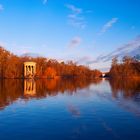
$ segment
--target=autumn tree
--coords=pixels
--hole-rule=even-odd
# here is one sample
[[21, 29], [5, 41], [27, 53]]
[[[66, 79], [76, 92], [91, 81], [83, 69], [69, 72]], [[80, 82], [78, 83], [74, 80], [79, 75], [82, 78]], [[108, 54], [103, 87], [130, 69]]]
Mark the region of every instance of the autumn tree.
[[51, 79], [54, 79], [56, 77], [56, 73], [55, 69], [54, 69], [50, 67], [49, 67], [47, 68], [46, 69], [44, 75], [44, 77]]
[[140, 62], [137, 60], [131, 57], [127, 56], [125, 56], [124, 58], [123, 56], [122, 62], [118, 64], [118, 62], [116, 65], [116, 60], [113, 60], [114, 63], [112, 65], [110, 71], [110, 73], [109, 73], [111, 77], [128, 77], [126, 78], [130, 77], [133, 78], [131, 77], [136, 77], [140, 76]]
[[0, 48], [0, 78], [23, 78], [23, 63], [27, 61], [33, 61], [37, 63], [36, 73], [36, 77], [40, 78], [45, 77], [50, 78], [54, 78], [57, 76], [63, 78], [75, 78], [79, 77], [82, 79], [89, 79], [97, 77], [99, 77], [99, 76], [101, 72], [97, 70], [92, 70], [88, 67], [82, 65], [78, 65], [72, 61], [64, 62], [60, 62], [60, 63], [55, 59], [48, 59], [44, 57], [39, 57], [35, 58], [27, 56], [23, 57], [20, 57], [13, 54], [1, 47]]

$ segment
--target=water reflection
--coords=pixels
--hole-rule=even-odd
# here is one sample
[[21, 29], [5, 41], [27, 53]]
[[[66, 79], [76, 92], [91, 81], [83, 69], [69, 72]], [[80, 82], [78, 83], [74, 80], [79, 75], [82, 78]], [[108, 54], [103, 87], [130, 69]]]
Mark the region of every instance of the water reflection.
[[28, 80], [24, 80], [24, 96], [27, 96], [25, 95], [30, 96], [35, 96], [36, 94], [36, 84], [35, 80], [31, 79], [26, 79]]
[[[66, 94], [72, 95], [77, 93], [77, 90], [83, 89], [88, 87], [92, 84], [96, 85], [100, 85], [101, 82], [109, 82], [111, 89], [111, 91], [112, 97], [117, 99], [119, 98], [123, 99], [130, 98], [136, 101], [137, 102], [139, 102], [140, 98], [140, 81], [132, 80], [134, 81], [128, 80], [125, 81], [121, 80], [109, 80], [105, 81], [101, 79], [97, 79], [92, 81], [78, 79], [68, 80], [54, 79], [46, 80], [44, 79], [40, 80], [36, 80], [36, 81], [31, 79], [25, 80], [13, 79], [15, 80], [12, 79], [8, 80], [0, 80], [0, 108], [3, 108], [8, 105], [13, 103], [15, 101], [20, 98], [25, 99], [35, 98], [38, 99], [43, 98], [49, 96], [55, 96], [59, 93], [60, 94], [68, 93]], [[69, 110], [73, 110], [71, 106]], [[101, 89], [102, 91], [104, 90], [102, 89]]]
[[55, 96], [59, 93], [60, 94], [64, 94], [64, 92], [65, 92], [70, 95], [76, 94], [77, 90], [82, 89], [88, 87], [91, 83], [95, 84], [99, 84], [101, 81], [101, 79], [92, 80], [92, 81], [77, 79], [66, 80], [56, 79], [44, 80], [46, 79], [39, 80], [25, 79], [27, 80], [11, 79], [8, 79], [4, 80], [0, 80], [0, 107], [1, 109], [8, 105], [13, 103], [15, 101], [20, 98], [28, 100], [27, 99], [35, 98], [38, 99], [43, 98], [49, 96]]
[[[85, 140], [88, 136], [92, 139], [116, 139], [127, 139], [132, 138], [136, 140], [140, 138], [140, 93], [140, 81], [120, 80], [115, 80], [97, 79], [92, 81], [79, 79], [67, 80], [56, 79], [44, 80], [46, 79], [38, 80], [17, 80], [0, 80], [0, 108], [2, 109], [0, 112], [0, 135], [1, 139], [38, 139], [73, 139], [81, 139]], [[51, 96], [55, 96], [58, 95], [55, 99], [54, 97], [48, 98]]]
[[110, 79], [109, 81], [111, 88], [112, 93], [112, 97], [116, 99], [118, 101], [118, 105], [121, 106], [121, 107], [129, 112], [131, 112], [136, 115], [139, 116], [140, 116], [140, 111], [139, 106], [140, 108], [140, 81], [139, 79], [135, 80], [131, 79], [116, 79], [114, 80]]
[[11, 104], [18, 99], [18, 98], [23, 96], [24, 95], [23, 90], [23, 86], [24, 84], [22, 80], [17, 80], [17, 79], [15, 80], [7, 79], [5, 80], [0, 80], [0, 107], [1, 109], [10, 104]]
[[139, 96], [140, 92], [140, 79], [135, 80], [131, 79], [114, 79], [116, 80], [110, 79], [109, 81], [112, 91], [112, 96], [116, 98], [119, 98], [117, 97], [122, 96], [124, 98], [136, 97]]

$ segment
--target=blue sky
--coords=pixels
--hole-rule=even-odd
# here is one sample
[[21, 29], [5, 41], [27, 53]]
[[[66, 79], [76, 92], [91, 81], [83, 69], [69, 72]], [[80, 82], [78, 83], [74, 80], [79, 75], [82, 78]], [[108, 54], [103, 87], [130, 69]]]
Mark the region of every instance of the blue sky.
[[127, 43], [134, 38], [140, 34], [140, 0], [0, 0], [0, 44], [4, 46], [7, 49], [19, 55], [26, 53], [36, 53], [44, 56], [58, 59], [82, 61], [84, 59], [94, 59], [100, 55], [109, 53], [122, 45]]

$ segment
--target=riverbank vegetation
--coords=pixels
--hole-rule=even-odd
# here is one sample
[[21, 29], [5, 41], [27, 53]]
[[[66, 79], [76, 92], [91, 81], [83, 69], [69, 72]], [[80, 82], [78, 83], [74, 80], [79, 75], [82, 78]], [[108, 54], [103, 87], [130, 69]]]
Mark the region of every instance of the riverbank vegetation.
[[140, 80], [140, 60], [138, 59], [136, 58], [138, 57], [133, 57], [133, 58], [128, 56], [124, 56], [126, 57], [123, 57], [122, 61], [119, 63], [117, 58], [114, 58], [112, 61], [112, 65], [110, 70], [109, 75], [111, 78], [127, 78]]
[[82, 65], [78, 65], [75, 63], [71, 61], [65, 62], [58, 62], [57, 60], [53, 59], [48, 59], [44, 57], [39, 57], [35, 58], [31, 57], [25, 57], [27, 56], [21, 57], [17, 56], [6, 50], [2, 47], [0, 47], [0, 78], [23, 78], [23, 63], [27, 61], [33, 61], [37, 63], [36, 76], [38, 78], [50, 78], [48, 79], [60, 77], [63, 78], [73, 78], [78, 77], [82, 78], [91, 79], [100, 77], [102, 73], [98, 70], [92, 70], [87, 67]]

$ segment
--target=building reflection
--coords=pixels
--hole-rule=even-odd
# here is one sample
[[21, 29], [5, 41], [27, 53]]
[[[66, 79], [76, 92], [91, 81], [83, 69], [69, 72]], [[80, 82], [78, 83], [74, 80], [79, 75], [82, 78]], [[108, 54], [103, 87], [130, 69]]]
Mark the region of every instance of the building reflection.
[[35, 80], [31, 79], [28, 79], [24, 80], [24, 96], [35, 96], [36, 94], [36, 84]]

